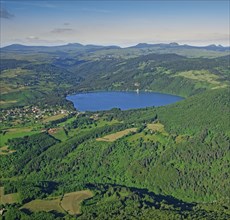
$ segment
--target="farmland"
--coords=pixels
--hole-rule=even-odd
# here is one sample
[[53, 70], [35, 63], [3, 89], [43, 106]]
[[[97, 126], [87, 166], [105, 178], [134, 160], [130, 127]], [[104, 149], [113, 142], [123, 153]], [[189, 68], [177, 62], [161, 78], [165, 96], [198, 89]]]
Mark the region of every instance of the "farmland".
[[23, 128], [16, 128], [4, 129], [2, 133], [0, 135], [0, 145], [1, 147], [6, 145], [9, 139], [11, 139], [21, 137], [28, 135], [32, 135], [40, 132], [39, 130], [35, 131], [31, 128], [25, 128], [21, 127]]
[[18, 203], [20, 201], [18, 193], [5, 194], [4, 189], [4, 187], [0, 187], [0, 205], [3, 204], [11, 204]]
[[164, 125], [158, 122], [157, 123], [147, 124], [147, 128], [155, 132], [157, 131], [158, 132], [165, 133]]
[[42, 199], [33, 200], [30, 202], [25, 204], [20, 208], [23, 209], [27, 209], [33, 212], [45, 211], [46, 212], [55, 211], [59, 213], [69, 213], [70, 215], [74, 215], [82, 213], [80, 207], [83, 200], [90, 198], [94, 195], [91, 191], [87, 190], [73, 192], [69, 193], [63, 195], [65, 196], [60, 196], [56, 198], [52, 198]]
[[27, 209], [33, 212], [45, 211], [46, 212], [52, 211], [56, 211], [60, 213], [64, 213], [65, 212], [60, 205], [61, 198], [57, 198], [57, 199], [46, 199], [40, 200], [42, 199], [33, 200], [30, 202], [25, 204], [20, 208], [23, 209]]
[[93, 195], [93, 193], [92, 192], [88, 190], [84, 190], [84, 191], [68, 193], [64, 195], [61, 201], [61, 207], [65, 210], [70, 214], [72, 215], [76, 214], [80, 214], [81, 212], [81, 208], [80, 210], [81, 204], [81, 202], [92, 197]]
[[122, 138], [122, 137], [131, 133], [132, 133], [136, 132], [137, 128], [129, 128], [131, 129], [126, 129], [122, 131], [117, 132], [109, 135], [107, 135], [101, 138], [95, 139], [98, 141], [106, 141], [111, 142], [115, 141], [120, 138]]

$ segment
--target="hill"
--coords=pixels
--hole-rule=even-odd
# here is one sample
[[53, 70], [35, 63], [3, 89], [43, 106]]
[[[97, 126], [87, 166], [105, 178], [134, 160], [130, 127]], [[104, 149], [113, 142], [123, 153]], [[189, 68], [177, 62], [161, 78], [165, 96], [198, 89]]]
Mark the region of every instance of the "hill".
[[[93, 119], [91, 113], [75, 117], [63, 124], [57, 122], [56, 126], [64, 126], [68, 134], [67, 138], [59, 142], [50, 135], [42, 133], [23, 138], [14, 139], [8, 142], [10, 149], [14, 149], [17, 153], [4, 155], [1, 159], [2, 178], [8, 180], [2, 182], [7, 192], [12, 193], [18, 192], [22, 200], [26, 202], [36, 198], [41, 198], [48, 195], [59, 195], [64, 192], [70, 192], [90, 188], [97, 195], [83, 204], [83, 213], [80, 219], [100, 218], [100, 216], [108, 216], [112, 219], [116, 216], [126, 217], [131, 211], [136, 216], [141, 216], [145, 219], [155, 215], [162, 219], [183, 218], [199, 219], [204, 218], [229, 218], [228, 206], [229, 182], [228, 175], [229, 171], [228, 164], [229, 153], [228, 149], [229, 137], [229, 89], [216, 89], [188, 98], [181, 102], [165, 107], [137, 110], [121, 111], [116, 109], [98, 113], [97, 119]], [[111, 142], [94, 141], [96, 138], [115, 133], [135, 126], [137, 130]], [[105, 210], [113, 210], [111, 215]], [[154, 127], [149, 125], [162, 123]], [[96, 200], [98, 205], [92, 205]], [[108, 122], [102, 124], [102, 120]], [[116, 122], [110, 124], [111, 120]], [[201, 118], [196, 116], [201, 114]], [[15, 177], [19, 181], [14, 181]]]
[[[6, 210], [3, 216], [6, 219], [60, 219], [64, 218], [93, 219], [217, 219], [230, 219], [229, 189], [229, 140], [230, 136], [229, 123], [229, 49], [215, 46], [201, 48], [173, 43], [155, 45], [141, 44], [130, 48], [108, 47], [91, 45], [71, 44], [54, 47], [34, 47], [19, 45], [12, 45], [1, 49], [1, 59], [0, 86], [1, 90], [0, 169], [1, 187], [4, 191], [1, 196], [4, 200], [0, 206]], [[115, 108], [107, 111], [81, 113], [73, 109], [73, 105], [65, 99], [66, 95], [75, 92], [101, 90], [137, 90], [154, 91], [180, 95], [186, 98], [182, 101], [168, 106], [156, 108], [135, 109], [124, 111]], [[80, 199], [72, 212], [72, 206], [78, 194], [70, 193], [87, 189], [93, 192], [86, 200]], [[74, 195], [64, 210], [60, 208], [60, 202], [65, 196]], [[43, 202], [52, 208], [39, 209], [34, 206]], [[79, 210], [81, 201], [81, 213]]]

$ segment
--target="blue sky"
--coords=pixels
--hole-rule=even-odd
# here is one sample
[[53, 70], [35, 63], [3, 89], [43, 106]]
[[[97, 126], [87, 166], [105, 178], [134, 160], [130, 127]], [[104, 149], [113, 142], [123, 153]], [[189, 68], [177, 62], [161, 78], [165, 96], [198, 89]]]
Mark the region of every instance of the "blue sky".
[[0, 13], [1, 25], [1, 47], [13, 43], [19, 43], [29, 45], [55, 45], [78, 42], [85, 44], [117, 45], [124, 46], [130, 46], [141, 42], [150, 43], [160, 43], [177, 42], [183, 44], [201, 45], [216, 44], [229, 45], [229, 0], [182, 1], [123, 1], [119, 0], [115, 1], [70, 1], [66, 0], [50, 1], [23, 1], [1, 0], [1, 9]]

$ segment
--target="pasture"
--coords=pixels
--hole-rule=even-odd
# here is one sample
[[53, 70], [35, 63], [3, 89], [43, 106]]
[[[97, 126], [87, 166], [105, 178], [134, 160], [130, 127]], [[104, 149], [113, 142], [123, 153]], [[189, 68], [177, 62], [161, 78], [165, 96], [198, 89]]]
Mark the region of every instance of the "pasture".
[[56, 127], [58, 128], [53, 128], [48, 130], [48, 133], [52, 136], [59, 140], [63, 141], [67, 139], [68, 137], [65, 132], [63, 127]]
[[199, 83], [198, 83], [196, 87], [206, 87], [211, 88], [215, 87], [216, 88], [220, 87], [224, 87], [228, 85], [224, 82], [222, 81], [219, 81], [219, 76], [216, 75], [212, 73], [207, 70], [189, 70], [191, 71], [186, 71], [178, 73], [176, 76], [180, 76], [197, 81], [201, 82]]
[[81, 190], [83, 191], [78, 191], [65, 194], [62, 198], [61, 196], [55, 198], [39, 199], [34, 200], [27, 203], [22, 206], [21, 209], [27, 209], [33, 212], [44, 211], [48, 212], [53, 211], [55, 211], [60, 213], [64, 213], [68, 212], [71, 215], [80, 214], [81, 202], [85, 200], [86, 199], [93, 197], [93, 193], [89, 190]]
[[74, 192], [65, 194], [61, 202], [61, 207], [65, 210], [71, 215], [78, 214], [82, 213], [81, 212], [80, 207], [81, 209], [81, 202], [86, 199], [93, 197], [93, 193], [92, 192], [88, 190], [83, 190], [85, 191]]
[[137, 131], [137, 128], [128, 128], [130, 129], [126, 129], [122, 131], [121, 131], [111, 134], [105, 136], [101, 138], [97, 138], [96, 140], [98, 141], [102, 141], [111, 142], [115, 141], [120, 138], [121, 138], [126, 135], [130, 133], [133, 133]]
[[6, 145], [8, 140], [10, 139], [22, 137], [29, 135], [32, 135], [37, 133], [41, 131], [32, 131], [32, 128], [10, 128], [12, 129], [8, 129], [4, 130], [4, 132], [0, 134], [0, 147], [2, 147]]
[[5, 194], [4, 191], [4, 187], [0, 187], [0, 204], [10, 204], [17, 203], [19, 201], [19, 197], [18, 193]]
[[66, 114], [61, 113], [56, 115], [50, 116], [46, 116], [43, 120], [44, 123], [57, 120], [62, 118], [68, 115]]
[[37, 199], [29, 202], [22, 206], [21, 209], [27, 209], [33, 212], [44, 211], [48, 212], [51, 211], [56, 211], [60, 213], [65, 213], [65, 212], [60, 205], [61, 197], [54, 199], [46, 199], [48, 200], [42, 199]]
[[152, 131], [154, 132], [158, 132], [163, 134], [166, 135], [167, 135], [167, 133], [164, 128], [164, 125], [158, 122], [156, 123], [147, 124], [147, 128]]

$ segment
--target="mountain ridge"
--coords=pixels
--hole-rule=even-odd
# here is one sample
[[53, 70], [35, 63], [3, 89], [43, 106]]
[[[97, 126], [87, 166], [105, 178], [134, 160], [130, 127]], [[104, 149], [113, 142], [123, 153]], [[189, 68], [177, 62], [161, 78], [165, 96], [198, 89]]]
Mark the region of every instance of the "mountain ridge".
[[212, 50], [223, 51], [229, 51], [230, 47], [228, 46], [217, 45], [213, 44], [205, 46], [199, 46], [184, 44], [180, 44], [176, 42], [172, 42], [170, 43], [158, 43], [154, 44], [146, 43], [139, 43], [135, 45], [126, 47], [121, 47], [117, 45], [108, 45], [90, 44], [72, 43], [67, 43], [67, 44], [51, 46], [45, 45], [38, 46], [34, 45], [15, 44], [11, 44], [0, 48], [2, 50], [10, 50], [29, 49], [35, 49], [56, 48], [61, 49], [66, 47], [73, 48], [93, 48], [91, 47], [98, 48], [125, 49], [134, 48], [138, 48], [138, 49], [142, 48], [155, 47], [170, 48], [174, 47], [174, 48], [178, 47], [179, 48], [184, 48], [193, 49], [191, 48], [202, 49]]

